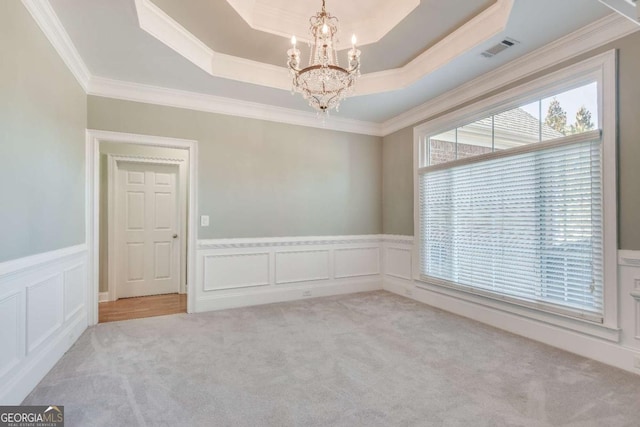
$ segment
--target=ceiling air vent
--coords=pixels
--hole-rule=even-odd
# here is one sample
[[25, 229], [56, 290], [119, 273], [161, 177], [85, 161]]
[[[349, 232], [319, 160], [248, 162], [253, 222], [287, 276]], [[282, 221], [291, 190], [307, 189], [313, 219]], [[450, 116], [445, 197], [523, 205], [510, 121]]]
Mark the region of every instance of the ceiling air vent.
[[511, 38], [506, 38], [498, 44], [492, 47], [481, 53], [482, 56], [486, 58], [490, 58], [515, 45], [521, 43]]

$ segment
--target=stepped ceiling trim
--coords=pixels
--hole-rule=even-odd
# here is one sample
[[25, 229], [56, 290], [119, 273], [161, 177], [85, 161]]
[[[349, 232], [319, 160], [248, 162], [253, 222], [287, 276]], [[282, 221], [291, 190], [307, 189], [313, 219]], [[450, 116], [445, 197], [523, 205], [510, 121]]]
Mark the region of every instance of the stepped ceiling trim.
[[639, 31], [640, 26], [617, 14], [613, 13], [512, 62], [472, 80], [445, 94], [381, 123], [333, 117], [325, 123], [319, 122], [313, 113], [226, 98], [103, 78], [92, 74], [83, 61], [50, 4], [48, 0], [22, 0], [22, 2], [80, 84], [89, 95], [224, 114], [326, 129], [379, 136], [385, 136], [415, 124], [526, 77]]
[[[219, 53], [214, 51], [149, 0], [135, 0], [140, 28], [148, 33], [187, 59], [212, 76], [284, 90], [291, 90], [291, 85], [289, 72], [286, 68]], [[354, 96], [380, 93], [405, 88], [423, 77], [444, 66], [470, 50], [504, 31], [511, 12], [514, 0], [496, 0], [496, 2], [403, 67], [373, 73], [363, 74], [357, 86]]]

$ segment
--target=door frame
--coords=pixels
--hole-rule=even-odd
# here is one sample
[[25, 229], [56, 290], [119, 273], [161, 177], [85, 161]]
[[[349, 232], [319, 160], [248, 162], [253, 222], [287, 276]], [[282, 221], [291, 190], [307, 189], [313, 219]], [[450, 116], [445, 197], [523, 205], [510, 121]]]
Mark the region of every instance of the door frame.
[[[185, 238], [187, 228], [186, 224], [187, 220], [185, 213], [188, 209], [184, 209], [187, 202], [187, 196], [181, 189], [181, 178], [186, 175], [184, 170], [185, 164], [184, 159], [174, 159], [159, 157], [152, 157], [136, 155], [124, 155], [107, 153], [107, 159], [108, 193], [107, 197], [108, 215], [108, 287], [109, 301], [117, 301], [117, 282], [116, 278], [117, 266], [117, 235], [116, 231], [117, 205], [116, 196], [117, 174], [121, 163], [177, 166], [176, 189], [178, 206], [177, 227], [181, 240]], [[186, 268], [186, 260], [184, 252], [187, 248], [180, 239], [179, 253], [180, 258], [179, 293], [187, 293], [186, 285], [183, 273]]]
[[100, 218], [100, 142], [108, 142], [185, 149], [189, 152], [188, 195], [188, 212], [186, 220], [187, 234], [187, 313], [193, 313], [195, 309], [196, 263], [198, 203], [198, 141], [192, 140], [87, 129], [86, 134], [85, 159], [86, 181], [85, 195], [86, 199], [85, 222], [85, 231], [88, 249], [86, 303], [89, 326], [98, 324], [99, 276]]

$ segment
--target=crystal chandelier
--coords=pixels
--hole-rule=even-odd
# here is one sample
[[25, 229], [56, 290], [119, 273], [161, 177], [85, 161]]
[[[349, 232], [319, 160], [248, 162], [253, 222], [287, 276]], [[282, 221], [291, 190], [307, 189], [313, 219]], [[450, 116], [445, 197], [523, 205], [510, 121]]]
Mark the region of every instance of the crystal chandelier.
[[356, 47], [356, 36], [352, 36], [352, 48], [348, 51], [349, 68], [344, 68], [339, 65], [336, 47], [338, 28], [338, 19], [326, 12], [325, 0], [322, 0], [322, 11], [310, 18], [310, 30], [311, 36], [309, 65], [305, 68], [300, 68], [300, 51], [296, 46], [296, 36], [292, 37], [292, 48], [288, 50], [288, 67], [292, 76], [292, 93], [299, 92], [319, 113], [328, 114], [329, 110], [335, 108], [337, 112], [340, 102], [352, 92], [354, 85], [360, 74], [360, 52]]

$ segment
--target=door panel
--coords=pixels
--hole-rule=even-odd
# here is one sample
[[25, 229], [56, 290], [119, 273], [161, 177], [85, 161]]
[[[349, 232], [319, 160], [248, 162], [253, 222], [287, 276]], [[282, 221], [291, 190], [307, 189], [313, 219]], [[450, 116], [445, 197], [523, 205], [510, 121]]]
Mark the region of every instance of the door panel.
[[145, 184], [145, 179], [144, 181], [145, 176], [144, 172], [130, 171], [127, 174], [128, 179], [127, 180], [128, 184]]
[[173, 165], [159, 165], [123, 162], [118, 162], [115, 193], [116, 207], [115, 224], [117, 253], [116, 260], [116, 297], [121, 298], [179, 292], [180, 268], [180, 246], [177, 234], [180, 229], [179, 220], [177, 185], [178, 167]]
[[127, 204], [126, 208], [127, 216], [127, 231], [144, 230], [145, 198], [145, 192], [127, 192]]
[[155, 193], [155, 230], [171, 230], [175, 218], [175, 210], [171, 208], [175, 201], [175, 195], [170, 193]]
[[130, 282], [144, 280], [144, 243], [128, 243], [127, 246], [128, 251], [127, 256], [127, 281]]
[[155, 279], [166, 279], [171, 277], [171, 243], [156, 243], [155, 248]]
[[159, 186], [165, 185], [169, 186], [171, 182], [171, 178], [169, 174], [160, 173], [156, 173], [155, 177], [155, 181], [156, 185], [161, 185]]

